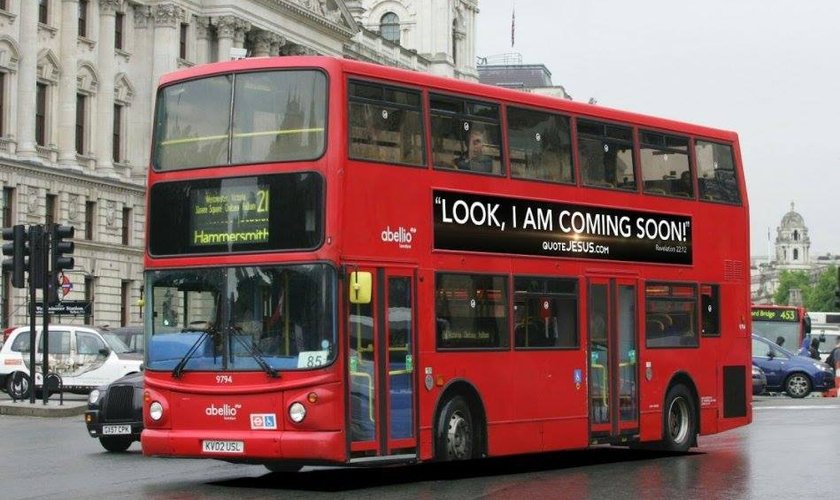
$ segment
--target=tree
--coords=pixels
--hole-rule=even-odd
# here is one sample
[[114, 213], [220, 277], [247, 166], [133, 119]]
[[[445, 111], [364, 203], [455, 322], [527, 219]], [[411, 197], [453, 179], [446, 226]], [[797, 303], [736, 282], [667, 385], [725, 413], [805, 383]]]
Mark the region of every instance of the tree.
[[810, 290], [810, 280], [808, 274], [803, 271], [789, 271], [785, 270], [780, 274], [779, 285], [774, 295], [774, 304], [788, 305], [789, 291], [792, 289], [800, 289], [804, 300], [807, 294], [806, 289]]
[[805, 307], [810, 311], [819, 311], [826, 312], [839, 311], [835, 304], [835, 292], [837, 285], [837, 271], [836, 266], [830, 266], [820, 274], [816, 282], [810, 289], [805, 301]]

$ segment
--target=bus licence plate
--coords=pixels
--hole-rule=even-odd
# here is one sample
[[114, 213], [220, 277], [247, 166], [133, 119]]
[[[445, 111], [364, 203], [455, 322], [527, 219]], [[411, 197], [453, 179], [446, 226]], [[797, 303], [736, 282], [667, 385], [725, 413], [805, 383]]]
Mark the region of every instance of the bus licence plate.
[[102, 435], [124, 435], [131, 434], [131, 425], [103, 425], [102, 430]]
[[202, 452], [207, 453], [224, 453], [239, 454], [244, 453], [244, 441], [232, 441], [210, 440], [202, 440]]

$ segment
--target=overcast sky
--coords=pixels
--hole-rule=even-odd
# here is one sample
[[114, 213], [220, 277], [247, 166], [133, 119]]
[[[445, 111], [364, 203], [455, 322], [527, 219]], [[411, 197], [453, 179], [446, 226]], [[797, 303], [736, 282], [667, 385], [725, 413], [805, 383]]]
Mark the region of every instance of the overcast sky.
[[[767, 255], [768, 228], [774, 241], [777, 227], [793, 201], [809, 229], [812, 257], [828, 252], [840, 254], [840, 30], [840, 0], [706, 0], [702, 2], [673, 0], [479, 0], [476, 55], [480, 57], [519, 52], [523, 63], [542, 63], [549, 69], [554, 85], [562, 85], [575, 100], [584, 102], [594, 96], [600, 105], [731, 130], [739, 134], [750, 203], [752, 255]], [[515, 3], [515, 46], [511, 48], [511, 15]]]

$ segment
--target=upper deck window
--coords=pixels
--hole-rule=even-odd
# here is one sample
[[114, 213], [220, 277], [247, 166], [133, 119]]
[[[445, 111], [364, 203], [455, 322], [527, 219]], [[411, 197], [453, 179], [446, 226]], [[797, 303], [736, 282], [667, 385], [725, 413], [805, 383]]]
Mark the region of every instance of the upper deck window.
[[452, 96], [430, 94], [430, 106], [433, 156], [435, 168], [445, 168], [500, 175], [502, 171], [502, 150], [498, 104], [474, 101]]
[[579, 119], [577, 123], [579, 158], [582, 182], [584, 186], [602, 187], [614, 189], [635, 190], [636, 186], [634, 170], [632, 128], [611, 124]]
[[574, 183], [575, 178], [573, 169], [570, 128], [570, 121], [568, 117], [544, 112], [510, 107], [507, 111], [508, 123], [508, 138], [512, 177], [541, 180], [553, 182]]
[[175, 84], [162, 89], [158, 97], [155, 130], [153, 167], [159, 172], [212, 166], [315, 159], [323, 153], [325, 141], [326, 103], [326, 76], [321, 72], [296, 70], [246, 73], [216, 76]]
[[643, 188], [645, 193], [688, 198], [693, 198], [693, 183], [689, 166], [688, 145], [688, 138], [647, 131], [640, 131], [640, 152]]
[[695, 143], [695, 153], [697, 166], [698, 186], [700, 198], [706, 200], [737, 204], [741, 204], [737, 176], [731, 146], [727, 145], [698, 140]]
[[425, 150], [422, 117], [421, 97], [419, 92], [407, 89], [400, 89], [381, 85], [351, 81], [349, 85], [349, 122], [350, 137], [349, 154], [351, 158], [414, 165], [425, 165]]

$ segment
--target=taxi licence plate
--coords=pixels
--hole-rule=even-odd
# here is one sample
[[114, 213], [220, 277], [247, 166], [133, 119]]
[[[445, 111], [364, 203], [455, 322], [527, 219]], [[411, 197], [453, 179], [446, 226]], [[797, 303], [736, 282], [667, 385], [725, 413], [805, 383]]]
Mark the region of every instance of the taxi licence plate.
[[102, 430], [102, 435], [124, 435], [131, 434], [131, 425], [103, 425]]
[[202, 453], [217, 453], [240, 454], [244, 453], [244, 441], [233, 441], [211, 440], [202, 440]]

